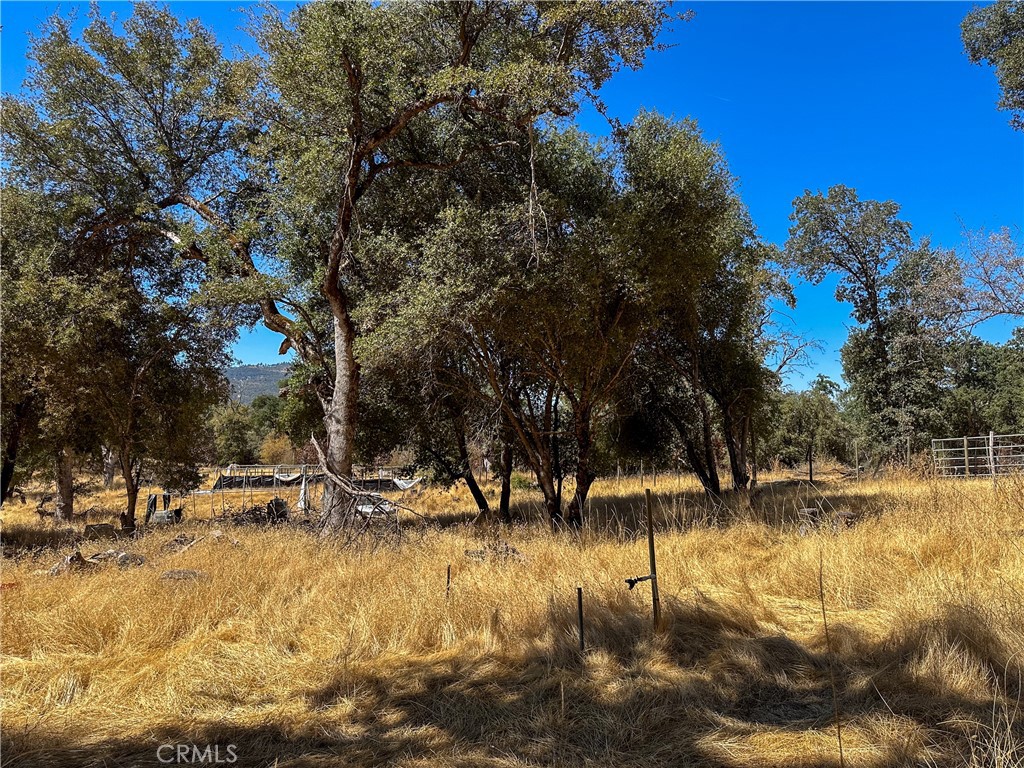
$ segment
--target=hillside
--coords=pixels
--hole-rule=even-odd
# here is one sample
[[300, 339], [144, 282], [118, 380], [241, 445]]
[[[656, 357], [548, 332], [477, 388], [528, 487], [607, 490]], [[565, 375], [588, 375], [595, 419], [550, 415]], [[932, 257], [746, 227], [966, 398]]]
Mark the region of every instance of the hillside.
[[225, 374], [231, 385], [231, 398], [245, 404], [250, 404], [255, 397], [264, 394], [277, 396], [279, 389], [279, 384], [287, 375], [290, 369], [290, 363], [268, 365], [244, 365], [225, 369]]

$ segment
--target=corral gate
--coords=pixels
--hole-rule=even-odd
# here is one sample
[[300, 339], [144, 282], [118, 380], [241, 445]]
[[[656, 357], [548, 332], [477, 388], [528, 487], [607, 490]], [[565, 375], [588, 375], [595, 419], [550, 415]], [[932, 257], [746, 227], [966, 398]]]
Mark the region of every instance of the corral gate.
[[932, 455], [935, 474], [939, 476], [958, 477], [990, 477], [1020, 472], [1024, 472], [1024, 434], [1004, 435], [990, 434], [982, 436], [932, 439]]

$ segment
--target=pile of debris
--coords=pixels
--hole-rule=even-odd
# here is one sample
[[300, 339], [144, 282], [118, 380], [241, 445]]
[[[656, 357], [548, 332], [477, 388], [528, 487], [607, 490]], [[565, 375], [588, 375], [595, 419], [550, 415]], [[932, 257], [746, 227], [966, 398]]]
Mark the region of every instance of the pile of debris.
[[287, 522], [289, 518], [288, 503], [283, 499], [275, 498], [263, 505], [255, 505], [235, 514], [230, 518], [233, 523], [240, 526], [251, 525], [275, 525]]

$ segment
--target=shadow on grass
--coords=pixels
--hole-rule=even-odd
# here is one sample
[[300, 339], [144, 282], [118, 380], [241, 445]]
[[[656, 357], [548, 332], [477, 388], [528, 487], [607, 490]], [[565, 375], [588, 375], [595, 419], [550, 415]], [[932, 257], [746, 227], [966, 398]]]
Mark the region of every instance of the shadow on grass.
[[[862, 491], [848, 483], [825, 482], [810, 484], [803, 481], [784, 480], [760, 484], [754, 492], [732, 491], [714, 497], [700, 491], [652, 491], [655, 528], [666, 530], [685, 530], [693, 527], [726, 525], [744, 521], [756, 522], [775, 527], [795, 526], [800, 520], [799, 509], [818, 509], [826, 520], [838, 512], [851, 512], [853, 521], [880, 514], [895, 502], [894, 496], [877, 490]], [[609, 494], [597, 493], [590, 497], [584, 526], [588, 533], [611, 536], [621, 540], [634, 538], [646, 534], [646, 501], [643, 493], [619, 494], [614, 492]]]
[[[4, 733], [4, 765], [10, 768], [42, 766], [158, 766], [157, 748], [163, 744], [234, 745], [239, 765], [288, 767], [416, 765], [505, 766], [516, 765], [685, 766], [797, 765], [830, 768], [840, 764], [834, 736], [833, 683], [846, 733], [849, 766], [934, 765], [960, 765], [976, 746], [978, 727], [991, 720], [993, 702], [1014, 692], [994, 678], [1021, 677], [1019, 663], [967, 608], [951, 606], [935, 619], [906, 629], [898, 638], [872, 644], [851, 629], [836, 625], [832, 655], [818, 641], [804, 646], [761, 625], [747, 609], [726, 606], [704, 598], [697, 602], [666, 601], [664, 631], [653, 634], [648, 618], [627, 595], [587, 604], [586, 653], [578, 652], [574, 607], [551, 603], [543, 633], [527, 642], [527, 652], [511, 655], [477, 644], [456, 652], [339, 663], [324, 668], [322, 683], [308, 690], [281, 694], [304, 705], [305, 716], [278, 723], [271, 716], [243, 725], [189, 719], [185, 724], [167, 723], [122, 738], [93, 742], [83, 728], [68, 728], [58, 735], [43, 729]], [[944, 650], [963, 650], [992, 676], [988, 698], [962, 695], [920, 670], [923, 657]], [[1010, 736], [1024, 744], [1018, 725]], [[238, 705], [251, 704], [240, 691]], [[763, 752], [769, 742], [778, 752]]]
[[19, 557], [73, 546], [82, 539], [81, 531], [69, 526], [17, 524], [5, 524], [0, 535], [0, 545], [2, 545], [4, 557]]

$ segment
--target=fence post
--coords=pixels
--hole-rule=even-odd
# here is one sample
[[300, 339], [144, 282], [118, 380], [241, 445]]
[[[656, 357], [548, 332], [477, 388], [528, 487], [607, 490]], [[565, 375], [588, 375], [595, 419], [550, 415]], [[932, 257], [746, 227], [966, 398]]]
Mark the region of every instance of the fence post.
[[995, 432], [990, 430], [988, 442], [988, 454], [989, 466], [992, 477], [993, 488], [995, 488], [997, 484], [997, 470], [995, 456]]
[[579, 648], [581, 653], [585, 651], [584, 621], [583, 600], [583, 586], [577, 586], [577, 600], [578, 616], [579, 638]]
[[968, 445], [968, 439], [965, 435], [963, 438], [963, 447], [965, 466], [965, 478], [970, 477], [970, 467]]
[[906, 457], [906, 464], [909, 470], [911, 464], [911, 451], [912, 437], [908, 434], [907, 438]]
[[860, 479], [859, 451], [859, 440], [855, 439], [854, 442], [855, 464], [856, 480], [858, 483]]
[[660, 599], [656, 563], [652, 507], [652, 494], [650, 489], [645, 489], [650, 569], [652, 587], [653, 621], [654, 627], [656, 631], [661, 627]]

